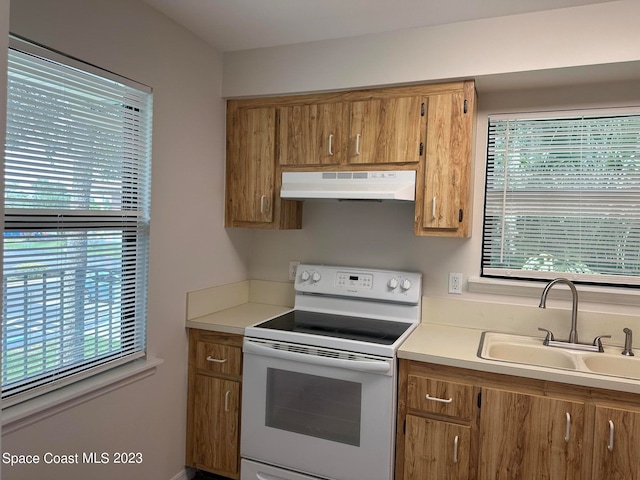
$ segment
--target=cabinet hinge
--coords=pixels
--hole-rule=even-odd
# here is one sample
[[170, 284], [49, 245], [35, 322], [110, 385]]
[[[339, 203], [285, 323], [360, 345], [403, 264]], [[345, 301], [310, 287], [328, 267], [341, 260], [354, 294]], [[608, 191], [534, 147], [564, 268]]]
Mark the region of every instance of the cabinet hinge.
[[463, 220], [463, 209], [459, 209], [459, 213], [458, 218], [459, 222], [462, 222]]
[[425, 115], [425, 105], [424, 101], [421, 105], [421, 117], [424, 117]]
[[464, 101], [463, 113], [466, 114], [468, 111], [468, 101], [466, 98]]
[[424, 145], [421, 141], [419, 149], [419, 156], [422, 156], [424, 153]]
[[480, 392], [477, 397], [477, 404], [478, 408], [481, 408], [482, 398], [482, 393]]

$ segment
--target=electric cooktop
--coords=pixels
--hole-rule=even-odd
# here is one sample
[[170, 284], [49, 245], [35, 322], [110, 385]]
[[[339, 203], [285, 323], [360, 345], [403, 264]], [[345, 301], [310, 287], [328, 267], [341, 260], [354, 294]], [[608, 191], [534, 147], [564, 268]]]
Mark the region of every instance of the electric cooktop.
[[296, 310], [284, 314], [257, 325], [254, 328], [276, 330], [338, 338], [385, 345], [392, 345], [412, 325], [408, 323], [324, 313]]

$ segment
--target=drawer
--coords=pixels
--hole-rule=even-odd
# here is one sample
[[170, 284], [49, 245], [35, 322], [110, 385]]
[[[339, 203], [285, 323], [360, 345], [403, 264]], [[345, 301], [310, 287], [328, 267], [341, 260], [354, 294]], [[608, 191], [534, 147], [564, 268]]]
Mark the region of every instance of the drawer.
[[205, 370], [212, 373], [224, 374], [237, 376], [241, 376], [241, 363], [242, 355], [241, 348], [239, 347], [199, 341], [197, 344], [195, 361], [197, 370]]
[[463, 420], [470, 421], [473, 411], [474, 401], [473, 386], [465, 384], [451, 382], [433, 379], [416, 375], [409, 375], [407, 389], [407, 404], [408, 408], [458, 418]]

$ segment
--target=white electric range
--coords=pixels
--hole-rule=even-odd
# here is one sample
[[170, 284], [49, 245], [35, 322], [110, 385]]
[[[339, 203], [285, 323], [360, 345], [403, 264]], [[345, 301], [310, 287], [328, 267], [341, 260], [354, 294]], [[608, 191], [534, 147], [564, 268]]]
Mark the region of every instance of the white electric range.
[[295, 282], [295, 303], [293, 311], [245, 329], [241, 442], [242, 480], [299, 480], [320, 478], [335, 480], [391, 480], [393, 476], [397, 378], [396, 353], [399, 346], [421, 320], [421, 273], [333, 266], [299, 265]]

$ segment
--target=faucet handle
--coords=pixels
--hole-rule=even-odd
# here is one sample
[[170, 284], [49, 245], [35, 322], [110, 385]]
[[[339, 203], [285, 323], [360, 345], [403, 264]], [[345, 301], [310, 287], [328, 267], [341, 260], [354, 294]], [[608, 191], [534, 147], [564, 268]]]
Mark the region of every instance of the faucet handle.
[[546, 332], [546, 334], [545, 338], [543, 342], [543, 345], [549, 345], [550, 341], [554, 341], [555, 339], [553, 333], [549, 330], [544, 328], [538, 327], [538, 330], [541, 331]]
[[598, 348], [598, 352], [604, 352], [604, 350], [601, 339], [604, 338], [611, 338], [611, 335], [598, 335], [600, 336], [596, 336], [593, 342], [593, 346], [597, 346]]

